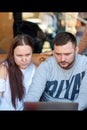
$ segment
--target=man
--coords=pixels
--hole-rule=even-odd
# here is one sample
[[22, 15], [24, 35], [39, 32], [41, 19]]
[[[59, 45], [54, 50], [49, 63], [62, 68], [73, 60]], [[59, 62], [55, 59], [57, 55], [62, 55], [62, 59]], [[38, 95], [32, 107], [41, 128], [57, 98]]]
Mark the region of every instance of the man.
[[79, 106], [78, 105], [78, 110], [83, 110], [87, 108], [87, 57], [83, 55], [78, 54], [78, 47], [77, 45], [75, 36], [71, 33], [67, 32], [59, 32], [54, 39], [53, 44], [54, 44], [53, 57], [52, 55], [49, 59], [48, 57], [44, 62], [43, 61], [37, 69], [34, 76], [32, 84], [29, 90], [29, 94], [27, 98], [29, 102], [30, 101], [33, 102], [40, 101], [59, 102], [57, 101], [70, 102], [78, 102]]

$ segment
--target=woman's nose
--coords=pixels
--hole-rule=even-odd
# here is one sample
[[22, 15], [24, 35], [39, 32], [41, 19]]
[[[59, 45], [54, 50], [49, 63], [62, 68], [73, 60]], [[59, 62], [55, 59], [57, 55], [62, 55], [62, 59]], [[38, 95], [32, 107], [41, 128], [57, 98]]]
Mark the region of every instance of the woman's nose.
[[22, 61], [26, 61], [26, 57], [22, 57]]

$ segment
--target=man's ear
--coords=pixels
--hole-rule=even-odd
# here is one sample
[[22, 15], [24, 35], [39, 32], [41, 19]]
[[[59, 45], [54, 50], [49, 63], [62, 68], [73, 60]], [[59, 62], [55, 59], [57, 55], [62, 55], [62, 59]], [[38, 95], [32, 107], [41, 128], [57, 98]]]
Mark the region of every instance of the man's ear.
[[80, 52], [79, 51], [78, 45], [76, 48], [76, 53]]

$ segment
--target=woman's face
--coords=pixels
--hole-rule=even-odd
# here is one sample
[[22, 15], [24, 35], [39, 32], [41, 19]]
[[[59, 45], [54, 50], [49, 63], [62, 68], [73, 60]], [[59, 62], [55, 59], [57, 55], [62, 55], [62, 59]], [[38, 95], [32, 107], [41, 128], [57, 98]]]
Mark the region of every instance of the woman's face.
[[32, 53], [32, 48], [28, 45], [24, 45], [20, 46], [17, 46], [14, 50], [14, 58], [15, 62], [19, 67], [20, 69], [24, 69], [31, 63]]

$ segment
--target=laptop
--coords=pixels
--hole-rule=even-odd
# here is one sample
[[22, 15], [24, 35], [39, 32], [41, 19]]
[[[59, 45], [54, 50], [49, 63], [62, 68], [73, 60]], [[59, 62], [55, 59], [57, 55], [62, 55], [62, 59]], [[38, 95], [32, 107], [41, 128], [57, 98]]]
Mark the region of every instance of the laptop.
[[24, 102], [24, 110], [33, 110], [31, 111], [35, 110], [33, 111], [38, 110], [39, 111], [40, 110], [44, 111], [42, 110], [49, 110], [47, 111], [52, 110], [64, 110], [69, 111], [70, 109], [70, 111], [74, 110], [78, 110], [78, 103], [74, 102], [73, 103], [71, 102]]

